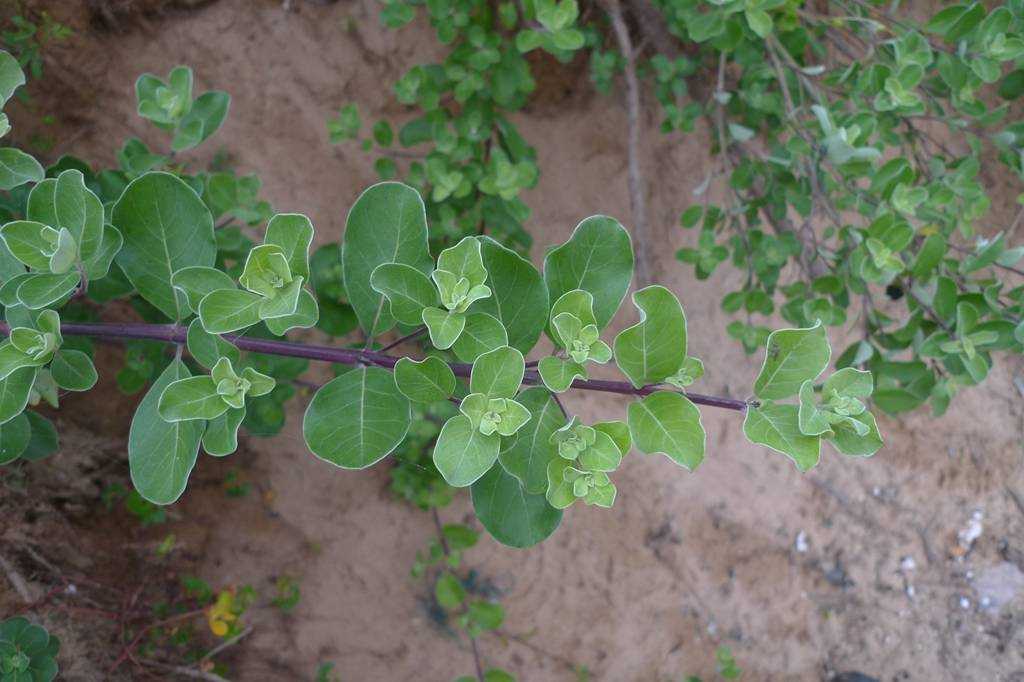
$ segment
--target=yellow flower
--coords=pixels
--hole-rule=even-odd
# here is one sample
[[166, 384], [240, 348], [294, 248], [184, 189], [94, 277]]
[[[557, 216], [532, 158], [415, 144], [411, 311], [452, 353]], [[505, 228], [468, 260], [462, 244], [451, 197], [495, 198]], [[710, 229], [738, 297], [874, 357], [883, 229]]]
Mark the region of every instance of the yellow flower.
[[229, 630], [229, 624], [238, 618], [232, 610], [233, 604], [233, 593], [230, 591], [224, 591], [219, 594], [216, 602], [210, 609], [208, 617], [209, 626], [212, 633], [220, 637], [226, 636]]

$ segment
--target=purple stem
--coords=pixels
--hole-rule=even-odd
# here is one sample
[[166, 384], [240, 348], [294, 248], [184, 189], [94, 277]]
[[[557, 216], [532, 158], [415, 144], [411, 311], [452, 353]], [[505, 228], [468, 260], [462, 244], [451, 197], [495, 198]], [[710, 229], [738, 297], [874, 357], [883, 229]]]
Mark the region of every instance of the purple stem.
[[[391, 369], [400, 358], [378, 351], [303, 344], [277, 340], [262, 339], [233, 334], [226, 334], [221, 337], [245, 351], [349, 365], [368, 365]], [[187, 328], [181, 326], [139, 323], [88, 323], [66, 322], [61, 324], [62, 334], [69, 336], [83, 336], [101, 338], [140, 339], [182, 345], [186, 344]], [[626, 382], [593, 379], [574, 381], [570, 388], [635, 396], [645, 396], [661, 390], [670, 390], [657, 385], [649, 385], [637, 388]], [[749, 401], [687, 392], [686, 397], [696, 404], [744, 412]], [[472, 365], [464, 363], [448, 363], [454, 374], [459, 377], [470, 378]], [[538, 370], [527, 369], [522, 383], [529, 385], [543, 385]], [[10, 329], [6, 322], [0, 322], [0, 335], [6, 335]]]

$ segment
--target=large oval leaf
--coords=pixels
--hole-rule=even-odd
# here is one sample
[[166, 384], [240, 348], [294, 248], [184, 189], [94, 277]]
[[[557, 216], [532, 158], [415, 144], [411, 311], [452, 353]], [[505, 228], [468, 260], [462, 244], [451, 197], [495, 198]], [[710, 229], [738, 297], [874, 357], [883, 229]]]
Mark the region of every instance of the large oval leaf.
[[158, 412], [158, 401], [165, 388], [173, 382], [190, 376], [188, 369], [181, 361], [176, 360], [171, 362], [151, 387], [137, 409], [131, 424], [128, 447], [130, 471], [133, 484], [142, 497], [155, 504], [165, 505], [175, 502], [184, 491], [189, 476], [195, 464], [205, 423], [196, 421], [172, 422], [163, 421]]
[[687, 351], [687, 330], [683, 308], [674, 294], [663, 286], [653, 285], [635, 292], [632, 300], [641, 314], [641, 322], [620, 332], [614, 342], [615, 359], [618, 366], [636, 387], [661, 382], [677, 372], [685, 360]]
[[4, 379], [0, 380], [0, 424], [6, 423], [22, 412], [27, 405], [37, 371], [37, 367], [23, 367], [14, 371]]
[[427, 227], [424, 204], [418, 192], [409, 186], [394, 182], [385, 182], [372, 186], [361, 195], [349, 212], [343, 237], [342, 258], [344, 285], [361, 326], [371, 335], [379, 335], [392, 327], [394, 322], [382, 295], [371, 287], [370, 280], [375, 268], [384, 263], [403, 263], [427, 274], [432, 266], [427, 239]]
[[527, 494], [517, 478], [507, 473], [499, 463], [471, 487], [471, 495], [474, 510], [483, 525], [497, 542], [508, 546], [522, 548], [533, 546], [550, 536], [561, 522], [562, 512], [549, 504], [543, 494], [537, 495]]
[[506, 471], [516, 477], [525, 488], [527, 493], [543, 495], [547, 488], [547, 470], [548, 462], [557, 455], [557, 450], [550, 442], [551, 435], [565, 424], [565, 417], [549, 392], [544, 387], [531, 387], [517, 396], [516, 400], [530, 411], [531, 418], [513, 437], [506, 439], [504, 448], [499, 455], [499, 460]]
[[172, 274], [182, 268], [194, 266], [213, 266], [216, 255], [216, 247], [210, 211], [193, 189], [176, 176], [161, 172], [151, 172], [141, 176], [130, 183], [114, 206], [111, 220], [123, 236], [123, 246], [115, 260], [141, 295], [171, 319], [182, 319], [187, 309], [183, 294], [176, 292], [171, 283]]
[[744, 433], [751, 442], [764, 445], [790, 457], [804, 473], [818, 463], [820, 453], [820, 435], [809, 436], [801, 433], [799, 426], [799, 408], [795, 405], [780, 405], [768, 401], [758, 407], [748, 407], [743, 426]]
[[691, 471], [703, 461], [706, 437], [699, 410], [690, 400], [681, 394], [667, 391], [658, 391], [641, 400], [630, 403], [628, 410], [628, 423], [635, 445], [642, 453], [662, 453], [677, 463]]
[[487, 269], [492, 296], [477, 301], [469, 310], [489, 313], [502, 323], [508, 334], [508, 344], [526, 354], [537, 342], [547, 321], [549, 303], [547, 287], [539, 271], [527, 260], [488, 237], [480, 237], [481, 253], [484, 265]]
[[469, 417], [460, 414], [450, 418], [444, 425], [439, 435], [433, 451], [433, 461], [448, 484], [455, 487], [463, 487], [471, 485], [492, 468], [499, 454], [501, 437], [497, 434], [484, 435], [479, 429], [474, 427]]
[[398, 390], [391, 372], [380, 368], [364, 367], [351, 370], [324, 385], [315, 395], [306, 412], [303, 423], [303, 434], [308, 447], [319, 458], [343, 468], [360, 469], [371, 466], [392, 452], [404, 438], [411, 421], [411, 407], [408, 399]]
[[619, 222], [606, 216], [594, 216], [586, 219], [578, 225], [567, 242], [549, 252], [544, 260], [544, 277], [547, 284], [550, 300], [555, 301], [564, 294], [575, 289], [581, 289], [593, 295], [593, 311], [597, 326], [601, 329], [611, 320], [628, 291], [632, 279], [633, 267], [633, 251], [629, 234]]
[[815, 326], [809, 328], [776, 330], [769, 335], [764, 363], [754, 385], [754, 392], [758, 398], [775, 400], [796, 395], [805, 381], [817, 378], [828, 365], [831, 355], [831, 349], [823, 326], [819, 320]]

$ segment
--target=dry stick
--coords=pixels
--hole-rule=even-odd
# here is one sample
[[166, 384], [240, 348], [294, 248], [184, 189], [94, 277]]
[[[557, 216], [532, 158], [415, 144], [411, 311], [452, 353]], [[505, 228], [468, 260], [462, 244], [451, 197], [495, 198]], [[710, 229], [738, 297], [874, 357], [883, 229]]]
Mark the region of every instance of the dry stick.
[[244, 638], [254, 631], [253, 627], [249, 626], [237, 635], [219, 644], [212, 649], [199, 659], [200, 664], [211, 659], [215, 656], [227, 649], [239, 643]]
[[146, 635], [153, 629], [185, 620], [195, 617], [204, 613], [206, 609], [197, 609], [192, 611], [175, 615], [162, 620], [157, 621], [145, 626], [127, 646], [120, 656], [114, 662], [108, 670], [106, 678], [108, 679], [119, 666], [126, 660], [132, 656], [134, 650]]
[[[392, 369], [401, 357], [375, 351], [304, 344], [285, 341], [253, 338], [235, 334], [227, 334], [221, 337], [244, 351], [299, 358], [336, 364], [372, 366]], [[187, 328], [168, 324], [126, 323], [82, 323], [70, 322], [61, 324], [62, 335], [102, 338], [140, 339], [180, 345], [186, 344]], [[664, 386], [651, 384], [638, 388], [627, 382], [593, 379], [573, 381], [572, 388], [631, 396], [646, 396], [658, 391], [671, 391]], [[758, 402], [686, 392], [685, 396], [695, 404], [743, 412], [750, 406], [757, 406]], [[473, 365], [465, 363], [448, 363], [452, 371], [458, 377], [469, 378]], [[523, 380], [524, 385], [543, 385], [537, 370], [526, 370]], [[0, 336], [8, 334], [9, 324], [0, 321]]]
[[628, 145], [627, 178], [634, 228], [636, 256], [636, 270], [638, 289], [652, 284], [649, 248], [651, 243], [646, 217], [644, 187], [641, 171], [640, 146], [641, 119], [640, 104], [640, 87], [636, 72], [636, 64], [635, 53], [626, 23], [623, 17], [619, 0], [607, 0], [603, 4], [611, 22], [615, 38], [624, 57], [625, 98], [628, 118], [627, 145]]

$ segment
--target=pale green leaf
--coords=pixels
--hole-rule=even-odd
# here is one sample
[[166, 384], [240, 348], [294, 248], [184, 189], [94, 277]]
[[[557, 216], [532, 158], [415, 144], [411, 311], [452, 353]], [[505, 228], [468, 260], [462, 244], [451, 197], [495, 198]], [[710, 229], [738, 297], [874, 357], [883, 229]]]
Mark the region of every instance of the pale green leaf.
[[432, 344], [439, 350], [447, 350], [455, 343], [465, 328], [466, 314], [455, 313], [434, 307], [424, 308], [421, 314], [422, 321], [427, 326]]
[[229, 409], [221, 415], [208, 422], [202, 438], [202, 444], [204, 451], [210, 455], [219, 457], [229, 455], [235, 452], [238, 446], [237, 434], [246, 413], [246, 407]]
[[73, 294], [80, 282], [80, 276], [76, 269], [62, 274], [33, 274], [28, 277], [18, 286], [17, 293], [18, 300], [28, 308], [35, 310], [56, 304], [61, 304]]
[[407, 357], [399, 359], [395, 366], [394, 371], [395, 382], [400, 392], [412, 401], [422, 403], [432, 403], [445, 400], [453, 394], [456, 386], [456, 379], [448, 365], [437, 357], [428, 357], [420, 362]]
[[677, 372], [686, 358], [687, 346], [686, 321], [682, 307], [674, 293], [663, 287], [654, 285], [635, 292], [632, 300], [640, 312], [641, 322], [624, 330], [617, 335], [614, 342], [615, 359], [618, 366], [637, 388], [649, 384], [660, 383]]
[[796, 395], [804, 381], [816, 379], [828, 365], [831, 355], [831, 351], [824, 327], [819, 320], [813, 327], [802, 329], [789, 329], [774, 331], [769, 335], [765, 359], [761, 370], [755, 382], [754, 391], [757, 398], [774, 400]]
[[629, 452], [632, 446], [632, 440], [628, 425], [620, 421], [611, 421], [595, 423], [591, 426], [597, 431], [602, 432], [609, 435], [624, 458]]
[[11, 98], [15, 90], [25, 83], [25, 76], [16, 58], [6, 51], [0, 49], [0, 107]]
[[423, 309], [437, 305], [437, 291], [428, 277], [414, 267], [400, 263], [382, 263], [371, 274], [371, 288], [388, 298], [390, 314], [399, 322], [409, 325], [421, 324]]
[[161, 418], [169, 422], [193, 420], [213, 420], [228, 410], [230, 406], [217, 391], [217, 382], [207, 375], [179, 379], [169, 384], [162, 393], [158, 402], [158, 413]]
[[303, 434], [308, 447], [316, 457], [342, 468], [361, 469], [371, 466], [392, 452], [403, 440], [411, 422], [411, 406], [408, 399], [398, 390], [392, 373], [380, 368], [362, 367], [351, 370], [329, 382], [319, 389], [308, 407], [303, 420]]
[[681, 394], [665, 391], [658, 391], [640, 400], [631, 402], [628, 408], [628, 422], [633, 441], [640, 451], [648, 454], [655, 453], [664, 454], [677, 463], [692, 471], [703, 461], [705, 449], [706, 435], [699, 410], [691, 401]]
[[465, 315], [466, 320], [465, 327], [451, 348], [461, 362], [473, 363], [481, 354], [491, 351], [499, 347], [509, 345], [505, 327], [491, 314], [479, 312], [472, 312]]
[[825, 380], [822, 393], [827, 397], [835, 390], [841, 396], [845, 396], [863, 400], [869, 398], [873, 391], [873, 378], [871, 372], [856, 369], [851, 367], [847, 367], [839, 370]]
[[307, 216], [300, 214], [277, 214], [271, 218], [267, 225], [264, 243], [276, 245], [282, 249], [286, 258], [292, 275], [301, 276], [304, 280], [309, 280], [309, 249], [314, 233], [313, 225]]
[[573, 361], [551, 356], [545, 356], [538, 362], [538, 371], [545, 386], [554, 393], [562, 393], [569, 389], [576, 378], [587, 379], [588, 375], [584, 366]]
[[226, 116], [230, 105], [230, 98], [226, 93], [219, 91], [208, 91], [196, 98], [188, 112], [181, 119], [178, 123], [177, 130], [172, 142], [172, 151], [179, 152], [192, 148], [208, 138], [219, 128]]
[[319, 309], [316, 298], [303, 288], [299, 293], [295, 312], [290, 315], [265, 320], [265, 324], [270, 332], [281, 337], [288, 331], [295, 328], [307, 328], [315, 326], [319, 319]]
[[155, 504], [170, 504], [177, 500], [185, 489], [188, 477], [196, 461], [204, 424], [200, 421], [167, 422], [158, 414], [158, 402], [165, 388], [173, 382], [190, 376], [188, 370], [182, 362], [174, 360], [161, 374], [139, 405], [133, 418], [129, 435], [128, 451], [132, 482], [142, 497]]
[[834, 435], [830, 441], [841, 454], [852, 456], [871, 456], [880, 449], [883, 444], [883, 440], [878, 430], [875, 417], [869, 410], [851, 418], [869, 427], [865, 435], [859, 435], [853, 425], [843, 421], [834, 426]]
[[199, 316], [206, 331], [212, 334], [220, 334], [232, 332], [254, 325], [260, 321], [259, 312], [260, 305], [265, 299], [259, 295], [240, 289], [221, 289], [210, 292], [202, 299], [198, 308]]
[[214, 267], [194, 266], [180, 269], [172, 274], [171, 279], [172, 286], [184, 294], [186, 304], [191, 312], [197, 312], [202, 299], [211, 292], [224, 289], [233, 290], [237, 288], [233, 279], [224, 272]]
[[805, 435], [812, 436], [819, 436], [823, 434], [831, 434], [832, 428], [822, 412], [817, 405], [813, 381], [807, 380], [801, 387], [799, 394], [798, 423], [800, 432]]
[[106, 277], [109, 273], [110, 267], [123, 245], [123, 238], [120, 232], [113, 225], [105, 224], [103, 231], [102, 241], [91, 259], [85, 261], [85, 268], [86, 274], [90, 281], [95, 281]]
[[211, 368], [222, 358], [226, 358], [234, 364], [240, 362], [240, 352], [238, 348], [217, 335], [211, 334], [203, 328], [201, 320], [196, 317], [189, 325], [186, 338], [188, 351], [201, 366]]
[[12, 372], [0, 381], [0, 424], [6, 423], [23, 411], [28, 402], [37, 371], [36, 367], [23, 367]]
[[818, 463], [820, 452], [820, 436], [810, 436], [802, 434], [799, 428], [798, 406], [794, 405], [780, 405], [767, 401], [758, 407], [751, 406], [747, 408], [743, 427], [744, 433], [752, 443], [764, 445], [791, 458], [802, 472], [806, 472]]
[[618, 309], [630, 286], [633, 270], [633, 251], [630, 236], [618, 221], [604, 216], [595, 216], [586, 219], [578, 225], [567, 242], [549, 252], [544, 260], [544, 277], [548, 287], [550, 299], [556, 301], [564, 294], [575, 289], [581, 289], [590, 293], [594, 298], [593, 311], [597, 327], [604, 328]]
[[501, 437], [497, 434], [485, 435], [475, 428], [469, 417], [460, 414], [450, 418], [443, 427], [434, 447], [433, 461], [448, 484], [455, 487], [469, 486], [489, 471], [499, 455]]
[[44, 253], [50, 249], [49, 243], [44, 236], [47, 226], [37, 221], [18, 220], [7, 223], [0, 230], [0, 235], [10, 253], [22, 264], [35, 270], [49, 270], [49, 257]]
[[44, 179], [44, 172], [42, 166], [31, 156], [17, 149], [11, 148], [0, 148], [0, 191], [7, 191], [13, 189], [29, 182], [38, 182]]
[[50, 369], [53, 379], [60, 388], [72, 391], [87, 391], [95, 385], [98, 379], [96, 368], [88, 355], [81, 351], [66, 349], [61, 349], [56, 352], [51, 363]]
[[212, 217], [207, 207], [193, 189], [176, 176], [161, 172], [150, 172], [137, 178], [128, 185], [114, 206], [111, 221], [123, 236], [124, 244], [116, 259], [123, 272], [143, 297], [171, 319], [182, 319], [185, 311], [171, 283], [172, 273], [189, 266], [213, 266], [216, 254]]
[[525, 370], [525, 362], [521, 352], [516, 349], [506, 346], [481, 355], [476, 359], [471, 372], [470, 386], [472, 393], [481, 393], [490, 398], [513, 398], [521, 385]]

